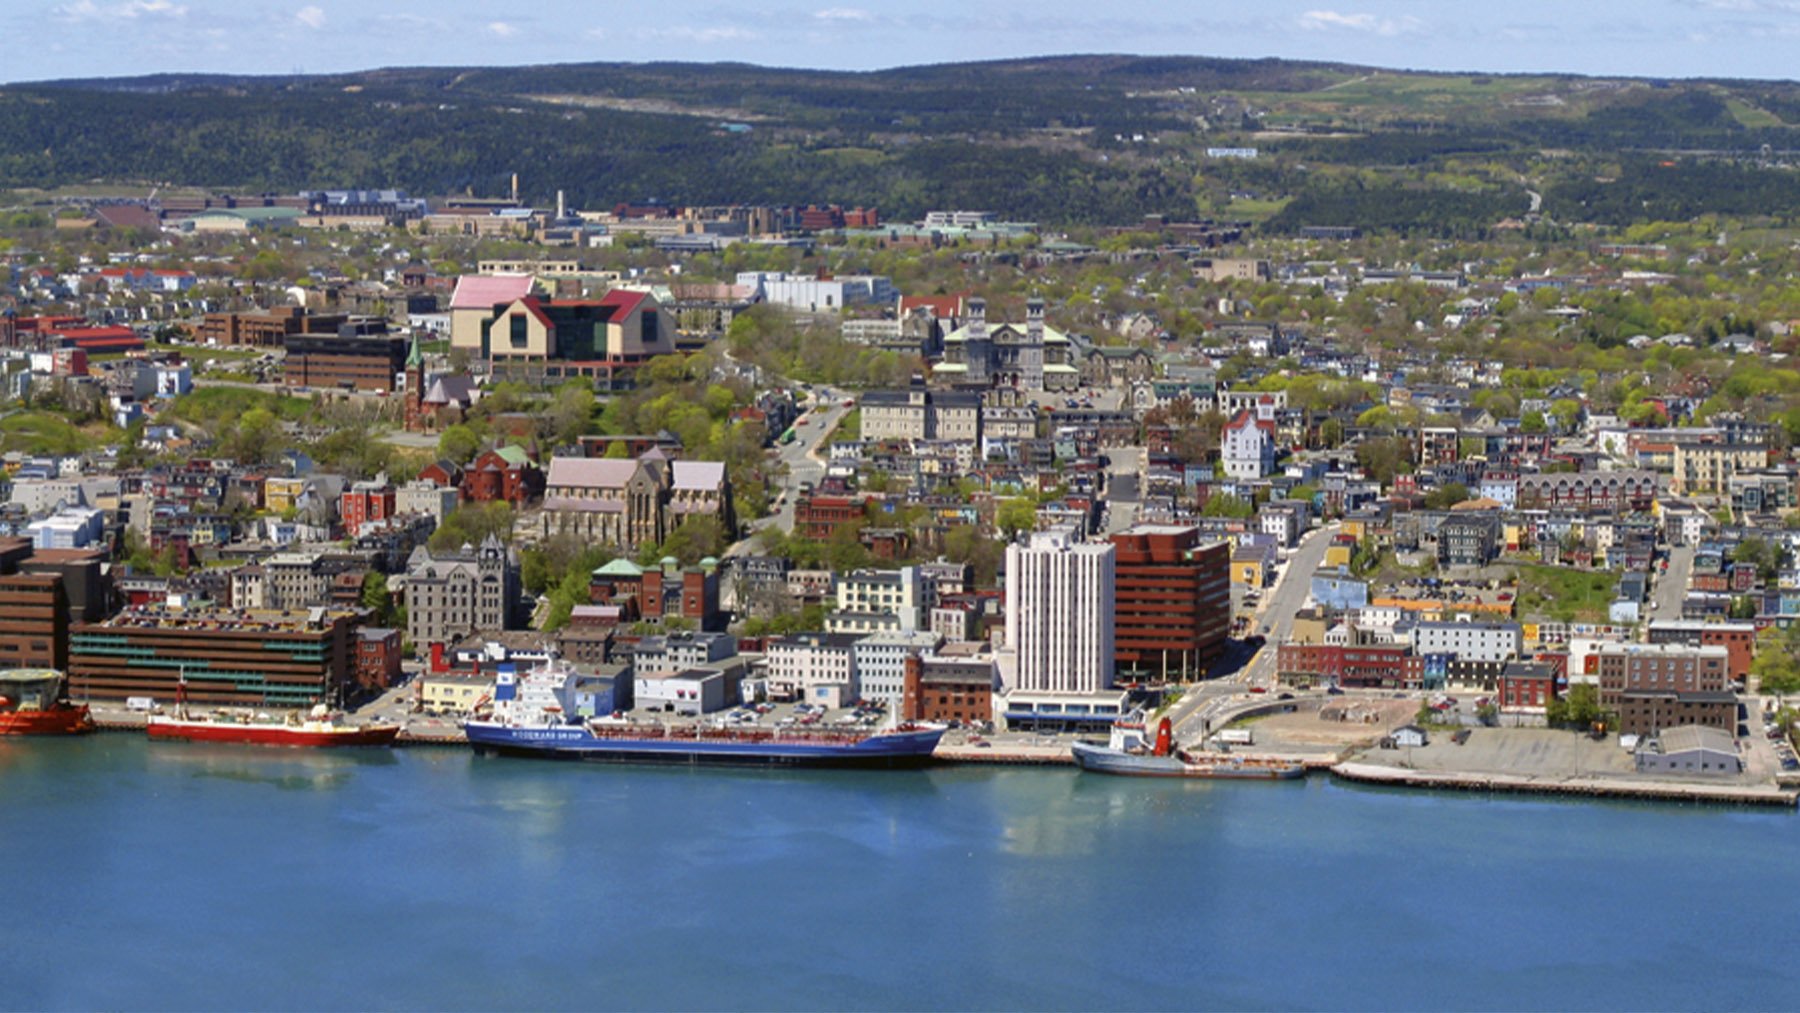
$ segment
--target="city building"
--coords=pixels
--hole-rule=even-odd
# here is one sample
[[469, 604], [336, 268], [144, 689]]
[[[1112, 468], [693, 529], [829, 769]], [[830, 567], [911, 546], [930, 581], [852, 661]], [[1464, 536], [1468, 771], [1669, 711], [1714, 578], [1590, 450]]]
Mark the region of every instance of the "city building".
[[1420, 622], [1413, 631], [1413, 649], [1417, 655], [1446, 654], [1460, 661], [1505, 662], [1520, 656], [1523, 645], [1523, 628], [1516, 623], [1474, 622]]
[[1641, 743], [1634, 755], [1636, 769], [1643, 773], [1687, 775], [1734, 775], [1742, 772], [1743, 766], [1734, 737], [1718, 728], [1700, 724], [1669, 725], [1649, 741]]
[[614, 545], [633, 553], [646, 544], [660, 544], [683, 518], [697, 514], [717, 517], [727, 534], [737, 530], [729, 480], [719, 462], [670, 461], [656, 450], [634, 460], [553, 456], [546, 481], [540, 533], [547, 538], [566, 531], [594, 544]]
[[354, 613], [317, 607], [302, 611], [257, 610], [221, 612], [148, 607], [133, 608], [103, 622], [75, 624], [70, 631], [68, 672], [71, 697], [88, 700], [116, 700], [145, 696], [166, 705], [173, 703], [178, 683], [185, 678], [187, 699], [195, 705], [299, 708], [350, 697], [356, 688], [350, 637], [357, 619]]
[[1006, 649], [1013, 667], [1008, 687], [1025, 690], [1094, 693], [1113, 687], [1115, 664], [1115, 549], [1112, 545], [1077, 543], [1067, 531], [1033, 532], [1028, 545], [1009, 544], [1006, 555]]
[[477, 549], [466, 545], [459, 552], [435, 553], [422, 546], [411, 554], [403, 581], [407, 619], [407, 638], [420, 650], [433, 643], [452, 644], [473, 633], [508, 629], [519, 598], [519, 566], [510, 549], [492, 534]]
[[1072, 343], [1067, 335], [1044, 324], [1044, 301], [1034, 298], [1027, 301], [1024, 327], [1002, 322], [989, 328], [985, 299], [971, 298], [966, 302], [967, 318], [963, 326], [945, 335], [943, 359], [932, 370], [932, 380], [943, 385], [981, 389], [997, 386], [1031, 392], [1072, 390], [1080, 386], [1080, 370], [1075, 360]]
[[936, 650], [942, 642], [935, 633], [910, 631], [906, 632], [881, 632], [862, 637], [852, 647], [854, 668], [858, 677], [858, 696], [862, 699], [884, 702], [892, 711], [900, 711], [906, 694], [908, 665], [915, 660]]
[[998, 672], [994, 657], [986, 644], [971, 642], [947, 643], [931, 652], [906, 658], [900, 714], [903, 719], [936, 722], [956, 722], [966, 725], [984, 724], [993, 720], [995, 692], [998, 686]]
[[67, 669], [68, 633], [71, 609], [62, 576], [46, 573], [14, 573], [0, 577], [0, 669], [27, 668], [51, 668], [63, 671]]
[[1755, 624], [1747, 622], [1705, 622], [1662, 620], [1653, 620], [1647, 627], [1647, 642], [1653, 644], [1684, 644], [1690, 646], [1717, 646], [1726, 648], [1728, 655], [1728, 679], [1732, 682], [1744, 683], [1755, 654], [1757, 633]]
[[1110, 538], [1115, 554], [1114, 646], [1117, 672], [1135, 678], [1188, 681], [1203, 675], [1207, 663], [1221, 652], [1230, 629], [1231, 609], [1229, 569], [1230, 545], [1221, 541], [1205, 542], [1196, 526], [1141, 525]]
[[855, 635], [808, 633], [770, 639], [767, 644], [765, 677], [769, 694], [779, 699], [798, 699], [829, 705], [858, 697], [858, 676], [855, 664], [854, 646], [861, 638]]
[[407, 357], [408, 341], [405, 337], [387, 333], [384, 321], [357, 320], [341, 324], [335, 334], [304, 333], [288, 336], [285, 340], [283, 381], [288, 387], [388, 392], [395, 391]]
[[401, 631], [392, 628], [358, 627], [355, 632], [354, 679], [358, 687], [365, 692], [379, 693], [398, 683], [401, 677], [402, 647]]

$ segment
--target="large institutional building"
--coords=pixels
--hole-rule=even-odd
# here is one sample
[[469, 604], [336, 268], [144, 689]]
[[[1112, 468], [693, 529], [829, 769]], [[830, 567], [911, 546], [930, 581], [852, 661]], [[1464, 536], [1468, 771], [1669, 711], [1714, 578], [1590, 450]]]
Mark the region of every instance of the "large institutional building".
[[472, 633], [505, 629], [519, 595], [519, 569], [507, 546], [491, 534], [478, 548], [435, 554], [421, 546], [409, 560], [405, 579], [408, 637], [422, 651], [431, 643], [452, 644]]
[[944, 360], [933, 369], [932, 378], [940, 384], [972, 388], [1005, 387], [1026, 391], [1073, 390], [1080, 385], [1080, 368], [1073, 363], [1072, 346], [1068, 336], [1044, 324], [1044, 301], [1034, 298], [1028, 301], [1025, 325], [1002, 323], [990, 328], [986, 319], [986, 301], [977, 297], [967, 301], [968, 323], [944, 337]]
[[1006, 562], [1006, 643], [1016, 662], [1013, 687], [1019, 690], [1093, 694], [1114, 685], [1115, 548], [1110, 544], [1079, 543], [1066, 530], [1034, 533], [1028, 546], [1009, 545]]
[[1200, 677], [1207, 663], [1220, 652], [1229, 633], [1231, 614], [1229, 568], [1230, 546], [1224, 541], [1203, 542], [1198, 528], [1192, 526], [1142, 525], [1111, 537], [1116, 554], [1115, 654], [1119, 670], [1139, 678], [1187, 680]]

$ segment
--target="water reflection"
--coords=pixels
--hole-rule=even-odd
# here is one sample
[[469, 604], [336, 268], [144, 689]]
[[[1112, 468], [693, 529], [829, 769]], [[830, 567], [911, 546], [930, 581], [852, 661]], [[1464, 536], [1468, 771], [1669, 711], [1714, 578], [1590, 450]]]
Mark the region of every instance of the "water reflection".
[[145, 751], [145, 767], [152, 773], [184, 774], [194, 778], [208, 778], [264, 785], [287, 791], [333, 791], [350, 783], [359, 770], [394, 766], [399, 762], [390, 749], [280, 749], [254, 746], [154, 743]]

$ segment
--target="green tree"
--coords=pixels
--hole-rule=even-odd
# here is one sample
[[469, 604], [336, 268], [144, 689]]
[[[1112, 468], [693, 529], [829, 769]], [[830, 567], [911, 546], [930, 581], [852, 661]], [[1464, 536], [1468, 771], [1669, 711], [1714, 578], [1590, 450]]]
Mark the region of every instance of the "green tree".
[[1009, 541], [1016, 538], [1020, 533], [1033, 530], [1036, 522], [1036, 500], [1030, 497], [1014, 497], [1002, 501], [996, 509], [995, 522], [996, 526]]
[[1602, 719], [1603, 713], [1600, 706], [1597, 687], [1590, 683], [1581, 683], [1572, 686], [1566, 695], [1551, 701], [1546, 708], [1547, 721], [1554, 726], [1571, 726], [1586, 729]]
[[976, 525], [955, 525], [946, 530], [943, 537], [943, 549], [945, 558], [953, 562], [965, 563], [971, 566], [976, 584], [982, 587], [991, 586], [995, 581], [1000, 562], [1004, 555], [1004, 546], [1000, 541], [987, 537]]
[[464, 424], [456, 424], [446, 428], [440, 436], [437, 447], [438, 456], [457, 464], [465, 464], [473, 459], [479, 451], [482, 444], [479, 437], [472, 428]]
[[696, 514], [685, 518], [664, 540], [661, 551], [664, 556], [674, 556], [685, 566], [692, 566], [705, 557], [718, 557], [725, 549], [729, 538], [717, 516]]
[[1781, 635], [1771, 628], [1758, 638], [1757, 651], [1749, 671], [1756, 681], [1756, 692], [1775, 695], [1785, 707], [1785, 696], [1800, 692], [1800, 662], [1789, 639]]
[[1435, 488], [1428, 492], [1425, 498], [1425, 506], [1429, 509], [1447, 509], [1469, 499], [1469, 490], [1461, 483], [1451, 482]]
[[1541, 434], [1547, 432], [1548, 425], [1543, 414], [1537, 411], [1533, 411], [1525, 414], [1520, 421], [1520, 428], [1522, 432], [1529, 434]]
[[377, 622], [383, 625], [393, 625], [395, 614], [395, 605], [388, 587], [387, 576], [381, 572], [371, 570], [364, 576], [360, 596], [360, 604], [374, 614]]

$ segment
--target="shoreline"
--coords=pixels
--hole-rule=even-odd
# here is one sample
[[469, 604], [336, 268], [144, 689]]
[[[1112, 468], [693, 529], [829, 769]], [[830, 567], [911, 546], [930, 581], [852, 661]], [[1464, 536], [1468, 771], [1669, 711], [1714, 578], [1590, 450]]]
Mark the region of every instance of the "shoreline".
[[[1675, 803], [1694, 803], [1800, 809], [1800, 790], [1779, 785], [1705, 784], [1682, 781], [1644, 781], [1574, 775], [1552, 778], [1479, 772], [1427, 771], [1348, 761], [1316, 754], [1299, 757], [1308, 777], [1322, 773], [1352, 783], [1402, 789], [1565, 796]], [[957, 745], [940, 748], [933, 758], [941, 765], [1074, 767], [1073, 756], [1064, 748], [1033, 745], [983, 748]], [[404, 731], [394, 744], [396, 748], [439, 748], [468, 746], [463, 734]], [[142, 732], [145, 726], [143, 715], [96, 716], [97, 733]]]

